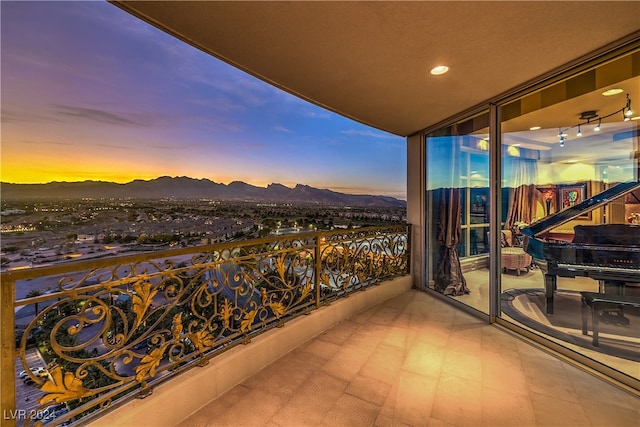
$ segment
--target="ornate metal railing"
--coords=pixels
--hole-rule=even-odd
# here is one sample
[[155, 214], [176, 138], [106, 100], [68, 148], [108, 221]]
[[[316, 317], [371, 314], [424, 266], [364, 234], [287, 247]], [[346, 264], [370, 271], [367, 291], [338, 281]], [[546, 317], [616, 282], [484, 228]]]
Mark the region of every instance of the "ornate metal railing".
[[[294, 235], [77, 262], [3, 273], [1, 309], [2, 345], [2, 391], [3, 425], [45, 423], [55, 416], [55, 424], [77, 421], [133, 396], [144, 397], [150, 394], [153, 386], [190, 368], [207, 364], [209, 359], [240, 343], [250, 343], [251, 337], [353, 292], [392, 277], [408, 273], [409, 245], [408, 225]], [[28, 297], [16, 298], [16, 291], [33, 288]], [[33, 371], [39, 365], [47, 368]]]

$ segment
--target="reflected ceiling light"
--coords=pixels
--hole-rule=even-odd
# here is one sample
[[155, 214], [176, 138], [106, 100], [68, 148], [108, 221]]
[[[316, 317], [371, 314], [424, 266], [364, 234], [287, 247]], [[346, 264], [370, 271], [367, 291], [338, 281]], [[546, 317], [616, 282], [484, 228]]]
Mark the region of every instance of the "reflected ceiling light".
[[542, 128], [539, 126], [532, 126], [534, 127], [530, 127], [529, 130], [532, 131], [539, 130]]
[[629, 97], [629, 94], [627, 94], [627, 102], [626, 106], [623, 110], [623, 112], [626, 108], [626, 112], [624, 112], [624, 115], [628, 117], [632, 116], [633, 115], [633, 111], [631, 109], [631, 101]]
[[488, 146], [488, 141], [484, 139], [477, 141], [477, 147], [478, 149], [483, 151], [487, 151], [489, 147]]
[[507, 149], [507, 153], [512, 156], [515, 157], [519, 157], [520, 155], [520, 151], [517, 147], [513, 146], [509, 146]]
[[619, 88], [613, 88], [608, 90], [607, 90], [602, 93], [603, 96], [611, 96], [616, 95], [623, 92], [623, 90]]
[[582, 137], [581, 127], [581, 126], [582, 125], [578, 124], [578, 128], [576, 136], [580, 137], [581, 135]]
[[441, 75], [446, 73], [449, 69], [449, 67], [442, 65], [440, 65], [435, 67], [429, 72], [433, 75]]
[[603, 119], [599, 119], [598, 122], [598, 123], [594, 129], [594, 131], [600, 131], [601, 129], [601, 120]]

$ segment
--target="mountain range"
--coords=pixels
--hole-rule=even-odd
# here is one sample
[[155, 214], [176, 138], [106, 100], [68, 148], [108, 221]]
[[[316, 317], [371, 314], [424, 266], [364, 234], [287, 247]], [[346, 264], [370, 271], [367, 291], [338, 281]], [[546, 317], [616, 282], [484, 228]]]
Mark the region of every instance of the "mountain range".
[[52, 182], [44, 184], [28, 184], [0, 183], [1, 195], [2, 200], [74, 199], [88, 198], [93, 199], [115, 198], [120, 199], [161, 199], [165, 198], [180, 199], [208, 199], [224, 201], [299, 203], [335, 206], [387, 207], [405, 207], [407, 202], [392, 197], [376, 195], [356, 195], [341, 193], [326, 189], [320, 189], [300, 184], [292, 188], [276, 183], [271, 184], [266, 187], [259, 187], [240, 181], [235, 181], [228, 184], [217, 183], [207, 179], [197, 179], [186, 177], [171, 177], [165, 176], [150, 180], [136, 180], [123, 184], [101, 181], [63, 182]]

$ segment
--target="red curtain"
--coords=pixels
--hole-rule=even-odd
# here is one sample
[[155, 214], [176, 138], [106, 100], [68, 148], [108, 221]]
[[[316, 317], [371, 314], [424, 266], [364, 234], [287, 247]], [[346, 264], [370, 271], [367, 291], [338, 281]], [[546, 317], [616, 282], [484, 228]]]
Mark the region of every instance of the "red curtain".
[[516, 223], [521, 222], [528, 224], [530, 224], [535, 216], [536, 205], [539, 194], [535, 185], [532, 184], [528, 185], [522, 185], [514, 189], [509, 192], [509, 198], [507, 218], [505, 222], [504, 230], [514, 230], [516, 228]]

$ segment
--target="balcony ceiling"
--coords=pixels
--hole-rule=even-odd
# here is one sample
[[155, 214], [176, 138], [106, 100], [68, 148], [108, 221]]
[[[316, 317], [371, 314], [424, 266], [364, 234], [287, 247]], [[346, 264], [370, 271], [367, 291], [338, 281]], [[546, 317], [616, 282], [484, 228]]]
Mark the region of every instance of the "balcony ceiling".
[[[472, 1], [350, 2], [202, 1], [113, 1], [117, 6], [198, 48], [294, 95], [362, 123], [402, 136], [407, 136], [479, 104], [604, 46], [640, 32], [640, 1], [569, 1], [515, 2]], [[439, 64], [450, 66], [449, 73], [436, 77], [430, 75], [429, 70]]]

